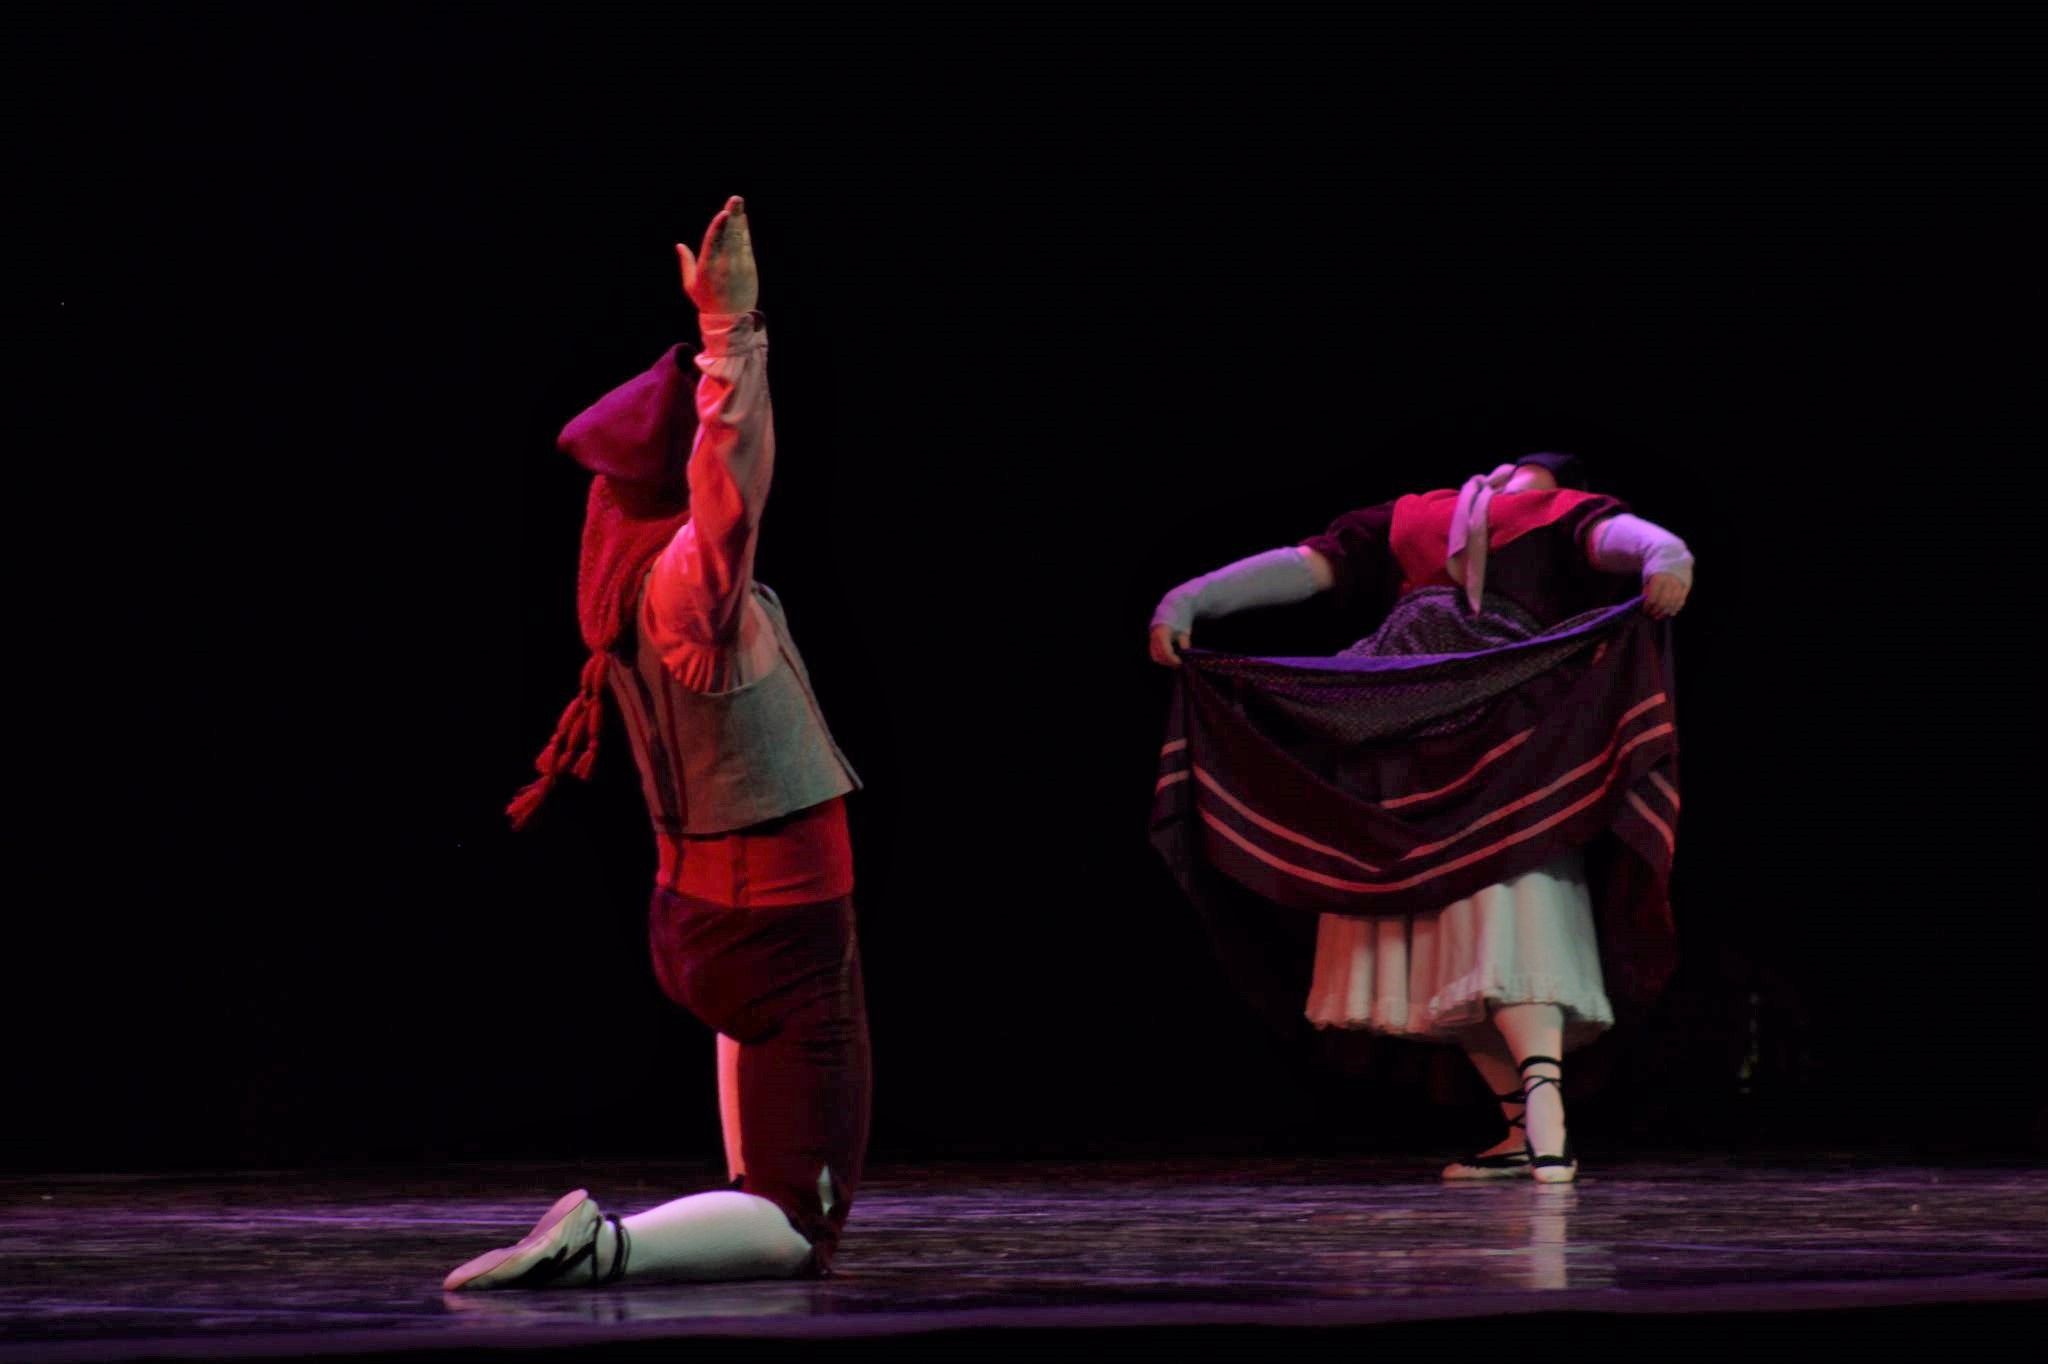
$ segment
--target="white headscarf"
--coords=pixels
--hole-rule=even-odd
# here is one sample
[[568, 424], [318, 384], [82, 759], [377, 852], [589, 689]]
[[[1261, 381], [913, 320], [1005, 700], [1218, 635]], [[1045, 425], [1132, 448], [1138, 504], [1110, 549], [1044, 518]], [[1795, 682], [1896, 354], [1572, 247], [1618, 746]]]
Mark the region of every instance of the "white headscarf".
[[1489, 533], [1488, 514], [1492, 497], [1510, 480], [1519, 465], [1505, 462], [1487, 474], [1471, 476], [1461, 488], [1450, 524], [1446, 570], [1454, 582], [1462, 586], [1473, 612], [1478, 613], [1483, 592]]

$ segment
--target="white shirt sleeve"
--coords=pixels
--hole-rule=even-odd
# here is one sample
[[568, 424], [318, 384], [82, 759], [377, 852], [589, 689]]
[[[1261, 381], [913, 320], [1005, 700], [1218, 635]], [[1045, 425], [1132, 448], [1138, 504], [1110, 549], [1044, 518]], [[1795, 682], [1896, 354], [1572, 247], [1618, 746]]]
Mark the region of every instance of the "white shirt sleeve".
[[1659, 526], [1628, 513], [1620, 513], [1598, 522], [1587, 539], [1588, 560], [1594, 567], [1610, 572], [1636, 572], [1644, 580], [1657, 573], [1668, 573], [1678, 578], [1689, 588], [1692, 584], [1694, 558], [1682, 539]]

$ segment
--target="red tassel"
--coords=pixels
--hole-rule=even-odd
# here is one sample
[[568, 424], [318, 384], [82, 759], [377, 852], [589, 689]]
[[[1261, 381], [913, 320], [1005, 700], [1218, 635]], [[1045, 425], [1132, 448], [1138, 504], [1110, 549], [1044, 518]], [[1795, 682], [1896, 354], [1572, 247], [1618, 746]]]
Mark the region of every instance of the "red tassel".
[[533, 817], [545, 799], [555, 780], [551, 774], [542, 777], [522, 789], [508, 806], [506, 812], [515, 831], [523, 830]]
[[580, 692], [564, 707], [549, 742], [534, 761], [539, 777], [520, 791], [506, 809], [514, 830], [524, 829], [544, 801], [564, 770], [587, 782], [593, 770], [604, 714], [602, 697], [608, 668], [602, 654], [593, 653], [582, 667]]
[[587, 708], [579, 718], [574, 731], [573, 747], [581, 750], [572, 767], [579, 779], [588, 780], [594, 765], [603, 719], [602, 698], [592, 697]]
[[586, 695], [580, 692], [569, 701], [559, 716], [554, 729], [557, 737], [563, 734], [586, 703]]

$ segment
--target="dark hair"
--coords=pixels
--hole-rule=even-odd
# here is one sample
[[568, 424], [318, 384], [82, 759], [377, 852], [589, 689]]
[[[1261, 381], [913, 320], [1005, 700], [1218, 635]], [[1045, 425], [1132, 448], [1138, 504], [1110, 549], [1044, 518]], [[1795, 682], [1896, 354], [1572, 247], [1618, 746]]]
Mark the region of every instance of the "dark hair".
[[1549, 471], [1560, 487], [1584, 490], [1587, 486], [1584, 464], [1576, 455], [1560, 452], [1538, 452], [1521, 456], [1514, 462], [1518, 465], [1537, 465]]

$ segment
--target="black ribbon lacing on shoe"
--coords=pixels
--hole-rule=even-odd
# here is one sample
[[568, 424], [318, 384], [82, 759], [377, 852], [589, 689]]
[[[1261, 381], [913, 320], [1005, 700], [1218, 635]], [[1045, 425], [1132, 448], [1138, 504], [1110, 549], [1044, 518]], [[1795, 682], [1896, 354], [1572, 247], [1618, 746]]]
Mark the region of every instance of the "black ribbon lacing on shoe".
[[630, 1254], [630, 1237], [618, 1215], [606, 1214], [602, 1220], [611, 1226], [615, 1239], [614, 1264], [600, 1277], [597, 1270], [598, 1259], [594, 1254], [592, 1260], [592, 1286], [611, 1285], [625, 1276]]
[[[1541, 1056], [1530, 1056], [1518, 1062], [1518, 1070], [1524, 1072], [1523, 1100], [1526, 1105], [1528, 1097], [1545, 1084], [1557, 1088], [1562, 1097], [1561, 1076], [1530, 1076], [1526, 1074], [1529, 1067], [1540, 1064], [1555, 1066], [1561, 1071], [1562, 1063], [1556, 1058]], [[1531, 1166], [1541, 1168], [1569, 1167], [1575, 1163], [1568, 1132], [1564, 1152], [1559, 1155], [1540, 1155], [1529, 1149]]]

